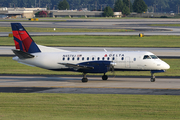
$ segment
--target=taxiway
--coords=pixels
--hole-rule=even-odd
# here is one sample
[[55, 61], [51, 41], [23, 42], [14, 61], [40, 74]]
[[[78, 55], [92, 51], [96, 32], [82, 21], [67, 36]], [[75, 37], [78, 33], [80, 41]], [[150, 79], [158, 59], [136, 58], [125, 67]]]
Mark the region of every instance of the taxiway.
[[[180, 22], [180, 20], [178, 19], [58, 19], [64, 21], [55, 22], [47, 19], [48, 21], [49, 22], [44, 21], [38, 22], [21, 22], [21, 24], [25, 27], [33, 27], [54, 28], [79, 28], [98, 29], [132, 29], [136, 31], [132, 32], [98, 32], [87, 33], [89, 32], [71, 33], [68, 32], [64, 33], [60, 33], [56, 32], [50, 33], [47, 32], [43, 33], [39, 32], [35, 33], [30, 33], [30, 35], [139, 35], [139, 33], [144, 33], [144, 35], [180, 35], [180, 27], [173, 27], [155, 26], [151, 26], [151, 24], [179, 24]], [[12, 22], [0, 22], [0, 26], [5, 27], [10, 27], [10, 23]], [[8, 36], [9, 32], [12, 32], [10, 31], [8, 32], [0, 32], [0, 36]]]
[[64, 76], [44, 76], [46, 75], [40, 76], [2, 76], [1, 74], [0, 79], [0, 92], [27, 92], [48, 93], [78, 93], [99, 94], [138, 94], [169, 95], [180, 95], [180, 78], [157, 77], [155, 82], [150, 82], [149, 78], [147, 77], [123, 77], [119, 76], [115, 77], [109, 77], [109, 80], [105, 81], [102, 81], [100, 76], [90, 76], [88, 77], [89, 81], [86, 83], [82, 83], [81, 80], [82, 76], [70, 76], [72, 77]]

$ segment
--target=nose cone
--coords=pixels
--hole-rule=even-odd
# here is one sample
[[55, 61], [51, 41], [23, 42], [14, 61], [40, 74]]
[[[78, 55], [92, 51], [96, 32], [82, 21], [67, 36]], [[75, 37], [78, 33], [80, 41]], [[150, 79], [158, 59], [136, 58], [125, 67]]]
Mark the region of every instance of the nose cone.
[[163, 69], [166, 70], [170, 68], [170, 67], [165, 61], [162, 65]]
[[157, 63], [156, 61], [158, 68], [158, 69], [165, 70], [169, 69], [170, 67], [167, 63], [159, 59], [158, 61], [157, 59]]

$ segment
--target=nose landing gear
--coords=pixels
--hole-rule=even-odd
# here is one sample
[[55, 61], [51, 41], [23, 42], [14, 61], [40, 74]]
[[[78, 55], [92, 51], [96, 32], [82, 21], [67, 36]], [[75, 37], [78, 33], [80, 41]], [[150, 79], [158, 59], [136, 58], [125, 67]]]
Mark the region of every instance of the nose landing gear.
[[155, 78], [154, 73], [158, 73], [165, 72], [165, 70], [152, 70], [151, 73], [151, 77], [150, 81], [153, 82], [155, 82]]
[[155, 77], [153, 72], [151, 72], [151, 77], [150, 81], [153, 82], [155, 82]]

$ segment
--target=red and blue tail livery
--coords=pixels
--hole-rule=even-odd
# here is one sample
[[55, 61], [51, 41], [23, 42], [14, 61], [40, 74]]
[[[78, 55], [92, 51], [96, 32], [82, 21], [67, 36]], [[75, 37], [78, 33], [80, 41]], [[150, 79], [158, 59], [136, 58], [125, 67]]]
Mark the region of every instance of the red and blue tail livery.
[[21, 24], [22, 23], [11, 23], [12, 31], [14, 39], [16, 49], [20, 50], [24, 52], [30, 53], [34, 53], [41, 52], [37, 45], [36, 44], [28, 33], [25, 29]]

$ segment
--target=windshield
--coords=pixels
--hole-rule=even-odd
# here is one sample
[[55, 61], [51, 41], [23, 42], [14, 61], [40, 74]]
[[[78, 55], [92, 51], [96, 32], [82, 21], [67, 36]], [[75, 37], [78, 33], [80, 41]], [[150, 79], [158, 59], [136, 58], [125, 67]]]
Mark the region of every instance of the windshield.
[[144, 55], [143, 59], [150, 59], [152, 58], [148, 55]]
[[158, 59], [158, 57], [154, 55], [150, 55], [152, 59]]

